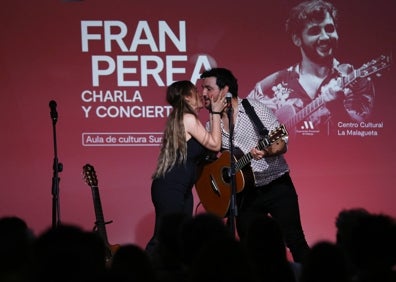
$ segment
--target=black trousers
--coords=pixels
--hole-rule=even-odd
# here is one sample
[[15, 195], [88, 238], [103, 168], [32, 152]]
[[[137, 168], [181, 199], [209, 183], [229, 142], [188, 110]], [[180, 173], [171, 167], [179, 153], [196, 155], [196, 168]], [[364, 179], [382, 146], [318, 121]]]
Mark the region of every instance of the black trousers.
[[277, 221], [284, 235], [285, 242], [291, 253], [295, 262], [301, 262], [303, 258], [309, 250], [302, 227], [300, 217], [298, 198], [295, 187], [288, 172], [267, 185], [256, 187], [245, 187], [239, 200], [238, 213], [236, 220], [236, 226], [239, 238], [242, 240], [246, 233], [250, 219], [257, 213], [263, 213], [268, 214]]
[[[150, 255], [154, 253], [159, 243], [159, 235], [164, 217], [177, 214], [184, 214], [191, 217], [193, 213], [193, 201], [192, 186], [188, 186], [176, 183], [172, 184], [162, 182], [159, 180], [153, 180], [151, 187], [151, 195], [153, 204], [155, 208], [155, 222], [153, 235], [147, 244], [145, 249]], [[166, 228], [167, 226], [162, 227]]]

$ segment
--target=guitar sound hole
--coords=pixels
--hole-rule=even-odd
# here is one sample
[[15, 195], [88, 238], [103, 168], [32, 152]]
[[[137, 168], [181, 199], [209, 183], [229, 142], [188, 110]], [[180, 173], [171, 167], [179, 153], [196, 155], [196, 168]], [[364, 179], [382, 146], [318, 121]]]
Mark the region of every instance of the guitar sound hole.
[[231, 175], [230, 168], [223, 168], [222, 171], [222, 178], [225, 183], [230, 183], [231, 177]]

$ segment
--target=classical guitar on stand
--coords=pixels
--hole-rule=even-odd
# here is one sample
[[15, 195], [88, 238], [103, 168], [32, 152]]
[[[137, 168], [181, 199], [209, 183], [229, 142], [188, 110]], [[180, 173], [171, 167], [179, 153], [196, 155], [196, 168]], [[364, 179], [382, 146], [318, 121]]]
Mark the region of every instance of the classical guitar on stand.
[[103, 241], [105, 245], [106, 257], [106, 263], [110, 263], [113, 255], [119, 249], [120, 245], [116, 244], [117, 245], [111, 245], [108, 240], [107, 233], [105, 225], [112, 222], [105, 222], [99, 193], [98, 182], [95, 170], [93, 166], [89, 164], [83, 165], [83, 170], [84, 178], [87, 184], [91, 187], [93, 198], [94, 207], [96, 219], [94, 230], [99, 234]]
[[[203, 167], [199, 177], [195, 184], [196, 191], [201, 202], [206, 211], [212, 213], [221, 217], [225, 217], [229, 209], [231, 197], [231, 187], [230, 183], [231, 179], [230, 172], [230, 164], [231, 156], [229, 151], [225, 150], [221, 154], [216, 160], [207, 164]], [[240, 193], [244, 188], [248, 180], [253, 182], [254, 178], [250, 166], [247, 166], [253, 158], [250, 152], [237, 159], [234, 155], [235, 163], [235, 171], [236, 193]], [[261, 140], [256, 148], [262, 150], [270, 146], [279, 139], [288, 135], [288, 132], [283, 124], [276, 129], [270, 132], [269, 136]]]

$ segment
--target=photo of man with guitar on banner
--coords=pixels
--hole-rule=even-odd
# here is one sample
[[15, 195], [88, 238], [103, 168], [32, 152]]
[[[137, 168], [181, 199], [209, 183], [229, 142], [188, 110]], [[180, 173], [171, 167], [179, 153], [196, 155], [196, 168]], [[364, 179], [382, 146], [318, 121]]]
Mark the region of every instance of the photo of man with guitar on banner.
[[285, 124], [292, 135], [307, 136], [318, 135], [327, 136], [336, 134], [337, 124], [359, 123], [367, 121], [373, 110], [375, 91], [372, 79], [381, 75], [381, 72], [390, 66], [391, 59], [389, 55], [378, 55], [357, 69], [348, 63], [341, 63], [334, 57], [339, 43], [339, 35], [337, 31], [338, 11], [332, 3], [320, 0], [316, 1], [309, 0], [301, 3], [292, 9], [286, 22], [286, 30], [295, 46], [299, 49], [301, 58], [300, 62], [282, 70], [272, 73], [258, 82], [248, 97], [259, 100], [274, 111], [279, 120]]
[[[230, 70], [223, 68], [213, 68], [202, 73], [202, 94], [204, 98], [206, 108], [210, 110], [210, 99], [214, 99], [225, 91], [232, 94], [229, 105], [232, 109], [232, 116], [228, 116], [225, 109], [221, 114], [222, 151], [226, 156], [225, 160], [222, 156], [205, 166], [195, 186], [200, 200], [207, 211], [222, 216], [228, 213], [230, 194], [222, 195], [224, 193], [229, 193], [231, 186], [229, 181], [231, 161], [227, 164], [226, 160], [229, 155], [230, 145], [234, 146], [235, 158], [238, 159], [238, 155], [244, 155], [236, 162], [239, 175], [235, 177], [237, 197], [236, 228], [240, 240], [244, 240], [250, 220], [257, 214], [270, 214], [279, 224], [284, 235], [286, 243], [292, 254], [294, 261], [300, 262], [309, 249], [301, 224], [297, 194], [289, 173], [289, 167], [284, 157], [287, 150], [287, 130], [277, 119], [272, 110], [261, 103], [252, 99], [242, 99], [238, 97], [238, 85], [237, 80]], [[226, 209], [218, 210], [218, 205], [222, 205]], [[248, 176], [247, 170], [251, 171], [252, 178]], [[230, 129], [233, 133], [230, 139]], [[231, 139], [234, 144], [229, 144]], [[220, 204], [225, 199], [226, 203]]]

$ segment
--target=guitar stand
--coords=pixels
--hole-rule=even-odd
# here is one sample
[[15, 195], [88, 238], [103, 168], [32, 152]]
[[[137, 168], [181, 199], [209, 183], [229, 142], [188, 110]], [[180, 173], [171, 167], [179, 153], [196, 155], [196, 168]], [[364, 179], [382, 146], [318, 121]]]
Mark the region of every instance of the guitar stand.
[[56, 127], [58, 116], [56, 109], [56, 102], [52, 100], [48, 103], [51, 109], [50, 116], [52, 121], [53, 133], [54, 155], [53, 166], [52, 189], [52, 229], [60, 225], [60, 215], [59, 194], [59, 183], [60, 181], [59, 174], [63, 169], [62, 163], [59, 163], [57, 153]]
[[230, 206], [229, 210], [227, 223], [230, 229], [231, 233], [234, 238], [236, 237], [235, 232], [235, 217], [237, 216], [236, 193], [236, 173], [234, 153], [233, 134], [234, 134], [233, 113], [233, 109], [232, 105], [228, 108], [227, 112], [229, 123], [229, 127], [230, 161], [230, 169], [229, 174], [230, 178], [231, 192]]
[[101, 225], [99, 226], [104, 226], [108, 224], [110, 224], [114, 221], [112, 219], [111, 221], [101, 222], [95, 221], [93, 231], [96, 231], [100, 228], [97, 226]]

